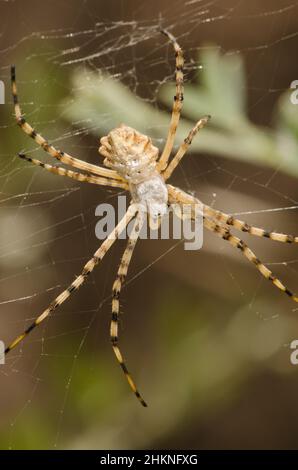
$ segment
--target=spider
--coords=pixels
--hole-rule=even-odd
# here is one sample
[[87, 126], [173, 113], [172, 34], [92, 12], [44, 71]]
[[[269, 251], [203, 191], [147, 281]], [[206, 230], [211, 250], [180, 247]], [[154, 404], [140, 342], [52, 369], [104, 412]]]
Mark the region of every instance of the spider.
[[49, 305], [24, 332], [15, 339], [5, 350], [5, 355], [16, 347], [21, 341], [69, 298], [72, 293], [81, 287], [95, 267], [106, 254], [122, 231], [132, 220], [133, 227], [119, 265], [117, 276], [112, 289], [112, 314], [110, 326], [110, 337], [114, 353], [124, 373], [130, 387], [143, 406], [147, 405], [129, 372], [120, 349], [118, 340], [119, 306], [119, 296], [127, 275], [130, 262], [145, 218], [144, 211], [139, 210], [140, 203], [147, 207], [154, 218], [159, 222], [166, 212], [168, 204], [173, 203], [181, 205], [190, 204], [193, 215], [196, 203], [203, 207], [203, 222], [205, 227], [236, 248], [255, 266], [262, 275], [281, 291], [298, 303], [298, 298], [260, 261], [244, 241], [231, 233], [231, 228], [259, 237], [264, 237], [284, 243], [298, 243], [298, 237], [269, 231], [249, 225], [245, 222], [206, 205], [193, 196], [176, 187], [166, 183], [190, 146], [194, 137], [209, 121], [210, 116], [204, 116], [198, 121], [180, 146], [174, 156], [170, 159], [183, 102], [183, 70], [184, 60], [182, 50], [174, 36], [166, 30], [161, 30], [172, 45], [175, 53], [176, 67], [175, 71], [176, 89], [173, 104], [170, 124], [165, 145], [161, 155], [149, 137], [124, 124], [110, 131], [108, 135], [101, 138], [99, 152], [104, 158], [104, 167], [85, 162], [55, 148], [28, 123], [22, 113], [18, 99], [16, 83], [15, 66], [11, 66], [11, 78], [14, 107], [17, 124], [28, 135], [48, 154], [62, 163], [81, 170], [80, 172], [67, 169], [60, 165], [53, 166], [19, 152], [19, 157], [56, 175], [65, 176], [78, 181], [124, 189], [130, 192], [132, 202], [125, 215], [84, 266], [80, 275], [61, 293]]

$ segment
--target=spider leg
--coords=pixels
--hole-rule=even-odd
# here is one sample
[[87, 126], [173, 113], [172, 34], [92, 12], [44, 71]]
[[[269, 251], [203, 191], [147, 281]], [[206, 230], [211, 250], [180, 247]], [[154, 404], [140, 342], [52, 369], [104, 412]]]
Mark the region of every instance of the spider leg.
[[78, 181], [83, 182], [91, 183], [99, 185], [116, 187], [119, 188], [128, 189], [128, 185], [124, 181], [114, 180], [107, 178], [97, 176], [93, 175], [88, 175], [70, 170], [66, 169], [59, 165], [55, 166], [45, 163], [37, 159], [28, 156], [22, 153], [19, 153], [18, 156], [23, 159], [37, 166], [39, 166], [48, 171], [56, 175], [65, 176]]
[[59, 307], [70, 297], [71, 293], [81, 287], [95, 267], [102, 259], [111, 247], [120, 234], [137, 212], [137, 208], [133, 205], [131, 205], [126, 213], [115, 228], [103, 242], [94, 254], [92, 258], [86, 263], [80, 275], [59, 295], [52, 301], [48, 308], [43, 311], [28, 328], [11, 343], [5, 350], [5, 354], [9, 353], [13, 349], [34, 329], [39, 325], [55, 310]]
[[200, 200], [189, 194], [177, 187], [169, 184], [165, 185], [167, 186], [169, 197], [169, 203], [188, 204], [193, 205], [199, 202], [200, 206], [204, 206], [202, 202]]
[[110, 335], [113, 349], [116, 357], [125, 375], [130, 387], [140, 402], [144, 407], [148, 406], [140, 394], [128, 370], [122, 354], [118, 345], [119, 307], [119, 298], [122, 286], [125, 281], [130, 263], [143, 223], [143, 215], [140, 211], [136, 219], [125, 250], [122, 256], [116, 279], [113, 285], [112, 294], [112, 316], [110, 328]]
[[194, 127], [189, 133], [187, 137], [186, 137], [171, 161], [166, 168], [162, 173], [162, 175], [165, 181], [170, 177], [177, 166], [178, 165], [190, 146], [194, 137], [200, 129], [202, 129], [207, 124], [211, 117], [212, 116], [204, 116], [198, 121]]
[[174, 48], [176, 59], [175, 77], [176, 79], [176, 91], [173, 104], [170, 125], [165, 146], [158, 162], [158, 168], [160, 172], [165, 169], [167, 165], [168, 160], [173, 147], [176, 131], [179, 122], [180, 116], [180, 112], [182, 107], [183, 99], [183, 70], [184, 62], [183, 53], [181, 48], [177, 42], [174, 36], [169, 32], [165, 30], [161, 30], [161, 33], [168, 37], [172, 44]]
[[[280, 290], [284, 292], [296, 302], [298, 302], [298, 297], [294, 294], [277, 278], [273, 274], [256, 256], [250, 248], [246, 245], [244, 241], [237, 237], [232, 235], [227, 225], [222, 224], [222, 222], [217, 222], [207, 217], [204, 211], [204, 226], [209, 230], [217, 234], [218, 236], [227, 241], [234, 247], [239, 249], [248, 260], [253, 263], [262, 275], [271, 282]], [[169, 202], [172, 202], [180, 204], [189, 204], [193, 206], [197, 204], [202, 204], [199, 200], [194, 197], [175, 187], [168, 184], [167, 186], [169, 194]], [[205, 206], [203, 210], [205, 211]]]
[[273, 274], [256, 256], [252, 250], [248, 247], [244, 241], [237, 237], [231, 234], [228, 228], [217, 223], [209, 219], [204, 218], [204, 226], [209, 230], [217, 234], [218, 236], [227, 241], [234, 247], [239, 249], [243, 254], [251, 263], [255, 265], [259, 272], [276, 287], [280, 290], [286, 294], [296, 302], [298, 302], [298, 297], [294, 294], [276, 277]]
[[85, 162], [57, 149], [52, 145], [31, 126], [26, 120], [22, 114], [21, 108], [18, 100], [16, 80], [15, 66], [11, 66], [11, 83], [15, 114], [17, 123], [24, 132], [32, 138], [33, 138], [38, 145], [50, 155], [63, 163], [94, 174], [105, 177], [109, 177], [114, 179], [123, 180], [119, 174], [115, 171]]
[[186, 193], [180, 189], [171, 185], [167, 184], [168, 192], [169, 190], [170, 201], [179, 203], [192, 204], [200, 204], [203, 208], [203, 213], [206, 217], [214, 220], [218, 222], [222, 225], [226, 225], [231, 226], [240, 231], [248, 233], [255, 236], [269, 238], [272, 240], [284, 243], [298, 243], [298, 236], [296, 236], [280, 233], [266, 231], [264, 229], [252, 226], [241, 220], [235, 218], [218, 210], [214, 209], [207, 205], [202, 203], [200, 200]]
[[218, 210], [214, 209], [207, 205], [204, 205], [204, 214], [209, 217], [221, 223], [231, 226], [240, 231], [245, 232], [258, 237], [262, 237], [269, 238], [272, 240], [284, 243], [298, 243], [298, 236], [296, 236], [280, 233], [272, 232], [250, 225], [245, 222], [225, 213]]

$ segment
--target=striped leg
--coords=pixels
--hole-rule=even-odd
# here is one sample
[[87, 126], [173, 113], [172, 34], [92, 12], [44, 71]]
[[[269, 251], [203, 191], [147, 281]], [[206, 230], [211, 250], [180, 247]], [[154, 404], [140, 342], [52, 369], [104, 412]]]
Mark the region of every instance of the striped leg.
[[178, 165], [190, 146], [194, 137], [200, 129], [202, 129], [207, 124], [211, 117], [212, 116], [205, 116], [199, 120], [180, 146], [177, 152], [169, 164], [166, 168], [162, 173], [163, 177], [165, 181], [170, 177], [177, 166]]
[[[270, 281], [280, 290], [284, 292], [296, 302], [298, 302], [298, 297], [294, 294], [277, 278], [273, 274], [255, 255], [250, 248], [246, 245], [244, 241], [237, 237], [231, 234], [229, 228], [221, 223], [217, 223], [213, 220], [208, 219], [205, 213], [204, 218], [204, 226], [209, 230], [215, 233], [223, 239], [228, 241], [231, 245], [239, 249], [248, 260], [256, 266], [256, 267], [263, 276]], [[171, 185], [167, 185], [169, 193], [169, 202], [181, 204], [189, 204], [193, 206], [199, 202], [199, 200], [181, 190]]]
[[135, 206], [131, 205], [123, 218], [101, 245], [90, 260], [86, 263], [80, 275], [57, 297], [51, 303], [47, 309], [42, 312], [31, 325], [8, 346], [5, 351], [5, 355], [13, 349], [36, 327], [44, 321], [49, 315], [66, 301], [70, 296], [72, 292], [80, 288], [94, 268], [100, 262], [123, 230], [135, 215], [137, 210]]
[[240, 231], [248, 233], [255, 236], [269, 238], [272, 240], [277, 241], [284, 243], [298, 243], [298, 236], [295, 236], [281, 233], [271, 232], [264, 230], [264, 229], [252, 226], [243, 221], [233, 217], [218, 210], [216, 210], [204, 204], [204, 214], [209, 217], [219, 222], [231, 226]]
[[277, 278], [273, 274], [256, 256], [250, 248], [246, 245], [244, 241], [237, 237], [231, 234], [228, 228], [217, 223], [209, 219], [204, 218], [204, 226], [209, 230], [217, 234], [218, 236], [227, 241], [234, 247], [239, 249], [248, 260], [253, 263], [260, 273], [276, 287], [280, 290], [286, 294], [296, 302], [298, 302], [298, 297], [294, 294]]
[[105, 177], [115, 179], [122, 180], [121, 176], [116, 171], [112, 170], [88, 163], [73, 157], [65, 152], [58, 150], [43, 137], [27, 122], [22, 114], [21, 108], [18, 99], [16, 81], [15, 66], [11, 66], [11, 83], [14, 106], [17, 123], [25, 133], [35, 140], [36, 143], [52, 156], [63, 163], [94, 174]]
[[199, 206], [204, 206], [202, 202], [198, 199], [182, 190], [179, 188], [169, 184], [167, 184], [168, 193], [169, 197], [169, 202], [171, 203], [186, 204], [194, 205], [198, 203], [201, 205]]
[[176, 85], [176, 91], [173, 104], [171, 120], [166, 142], [166, 143], [161, 156], [158, 162], [158, 168], [160, 172], [166, 168], [169, 157], [173, 147], [176, 131], [179, 122], [180, 116], [180, 112], [182, 107], [183, 101], [183, 70], [184, 62], [183, 53], [181, 48], [172, 34], [165, 30], [161, 30], [161, 33], [168, 37], [168, 38], [172, 43], [174, 48], [176, 59], [176, 67], [175, 71]]
[[140, 394], [128, 370], [118, 345], [119, 308], [119, 297], [122, 286], [125, 281], [132, 256], [135, 247], [143, 224], [144, 216], [141, 211], [136, 219], [125, 250], [122, 256], [116, 279], [113, 285], [112, 294], [112, 316], [110, 328], [110, 335], [113, 349], [117, 359], [125, 375], [130, 387], [140, 402], [144, 407], [148, 406]]
[[219, 222], [220, 225], [224, 224], [235, 227], [236, 229], [250, 234], [255, 236], [269, 238], [272, 240], [281, 242], [286, 243], [298, 243], [298, 237], [296, 236], [273, 232], [269, 232], [261, 228], [255, 227], [250, 225], [245, 222], [235, 218], [218, 210], [214, 209], [209, 206], [204, 204], [198, 199], [190, 195], [182, 190], [178, 188], [168, 184], [167, 186], [169, 193], [169, 198], [170, 202], [174, 202], [188, 204], [192, 204], [199, 203], [203, 208], [204, 216]]
[[63, 168], [62, 166], [54, 166], [43, 162], [37, 159], [29, 157], [22, 153], [19, 153], [18, 156], [23, 159], [35, 165], [39, 166], [48, 171], [56, 175], [65, 176], [78, 181], [83, 182], [91, 183], [99, 185], [116, 187], [119, 188], [128, 189], [127, 183], [118, 180], [113, 180], [109, 178], [106, 178], [93, 175], [88, 175]]

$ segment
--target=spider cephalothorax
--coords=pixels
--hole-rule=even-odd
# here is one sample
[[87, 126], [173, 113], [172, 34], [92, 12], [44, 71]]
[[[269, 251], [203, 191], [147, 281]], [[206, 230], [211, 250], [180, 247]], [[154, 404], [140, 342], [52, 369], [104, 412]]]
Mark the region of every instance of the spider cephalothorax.
[[38, 145], [52, 157], [56, 158], [59, 162], [81, 170], [85, 173], [64, 168], [61, 164], [54, 166], [20, 153], [20, 157], [54, 174], [98, 185], [129, 190], [134, 204], [130, 205], [126, 214], [94, 253], [92, 257], [85, 265], [81, 273], [36, 319], [33, 323], [5, 349], [6, 354], [14, 348], [37, 326], [42, 322], [76, 290], [84, 283], [88, 276], [105, 255], [116, 240], [133, 218], [134, 224], [121, 260], [112, 291], [112, 313], [110, 334], [113, 350], [131, 388], [144, 407], [146, 404], [139, 392], [128, 370], [118, 344], [119, 302], [120, 291], [127, 275], [129, 264], [144, 221], [143, 205], [156, 220], [166, 213], [168, 202], [180, 205], [189, 204], [193, 210], [196, 205], [203, 207], [204, 227], [217, 235], [239, 250], [259, 271], [267, 279], [276, 287], [298, 303], [298, 298], [263, 264], [243, 241], [231, 233], [231, 227], [258, 237], [264, 237], [284, 243], [298, 243], [298, 237], [274, 232], [251, 226], [242, 221], [202, 203], [196, 198], [176, 187], [165, 183], [178, 165], [185, 154], [197, 132], [207, 124], [210, 116], [205, 116], [198, 121], [179, 147], [175, 155], [170, 159], [183, 101], [183, 53], [174, 36], [167, 31], [161, 31], [173, 43], [176, 59], [176, 91], [173, 104], [171, 121], [162, 155], [158, 158], [158, 150], [152, 143], [150, 138], [123, 124], [113, 130], [101, 140], [99, 151], [104, 157], [104, 167], [85, 162], [55, 148], [28, 123], [22, 114], [18, 100], [14, 66], [11, 70], [12, 91], [17, 123], [25, 133], [35, 140]]

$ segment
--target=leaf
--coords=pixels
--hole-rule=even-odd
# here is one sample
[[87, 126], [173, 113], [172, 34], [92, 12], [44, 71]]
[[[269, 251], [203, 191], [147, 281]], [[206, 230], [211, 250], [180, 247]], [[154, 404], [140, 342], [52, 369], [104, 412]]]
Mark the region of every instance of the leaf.
[[[204, 64], [199, 76], [202, 85], [185, 85], [185, 101], [183, 109], [183, 116], [180, 120], [176, 136], [176, 146], [182, 142], [201, 115], [212, 114], [211, 123], [199, 133], [193, 141], [190, 152], [204, 152], [255, 164], [277, 168], [291, 175], [298, 175], [298, 137], [297, 108], [285, 97], [279, 101], [279, 121], [277, 130], [254, 125], [246, 116], [245, 72], [242, 56], [234, 54], [220, 54], [219, 48], [209, 47], [201, 51], [199, 62]], [[78, 68], [73, 77], [73, 98], [64, 104], [64, 115], [72, 124], [85, 127], [98, 138], [123, 122], [152, 137], [161, 149], [165, 141], [170, 121], [170, 112], [161, 111], [136, 96], [114, 76]], [[166, 84], [160, 92], [160, 99], [171, 109], [172, 105], [174, 84]]]
[[68, 120], [82, 122], [96, 135], [109, 132], [113, 128], [124, 122], [128, 125], [137, 129], [142, 132], [148, 133], [156, 138], [163, 137], [169, 124], [169, 117], [167, 113], [162, 113], [143, 101], [133, 94], [123, 85], [117, 79], [102, 73], [97, 73], [87, 70], [77, 69], [73, 77], [74, 96], [70, 103], [65, 103], [66, 108], [64, 115]]
[[294, 104], [292, 100], [293, 90], [291, 90], [283, 94], [280, 98], [277, 105], [277, 124], [279, 128], [284, 130], [287, 129], [294, 139], [298, 141], [298, 104]]

